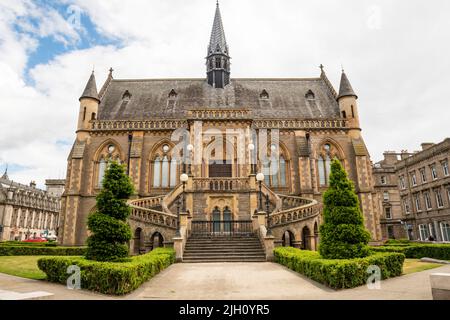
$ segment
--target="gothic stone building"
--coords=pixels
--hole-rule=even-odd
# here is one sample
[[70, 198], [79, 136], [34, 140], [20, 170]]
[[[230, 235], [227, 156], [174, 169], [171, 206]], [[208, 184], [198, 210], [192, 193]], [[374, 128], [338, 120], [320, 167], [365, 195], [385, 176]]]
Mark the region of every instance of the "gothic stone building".
[[[192, 224], [215, 220], [220, 230], [220, 221], [250, 221], [255, 211], [270, 211], [271, 230], [277, 241], [305, 248], [316, 249], [321, 216], [320, 202], [329, 182], [330, 162], [334, 158], [341, 160], [350, 178], [354, 181], [366, 225], [375, 241], [381, 238], [378, 203], [376, 199], [370, 157], [361, 134], [357, 97], [345, 73], [342, 73], [339, 93], [334, 90], [321, 65], [321, 75], [316, 78], [237, 79], [230, 76], [230, 52], [225, 37], [219, 6], [217, 6], [206, 61], [206, 79], [114, 79], [111, 69], [106, 81], [98, 93], [93, 72], [80, 99], [77, 137], [68, 158], [67, 181], [62, 207], [63, 235], [62, 242], [66, 245], [83, 245], [89, 233], [86, 224], [88, 214], [95, 209], [95, 197], [99, 191], [108, 159], [114, 159], [126, 164], [136, 190], [130, 224], [135, 234], [132, 246], [138, 251], [143, 247], [150, 247], [156, 242], [170, 242], [176, 231], [178, 199], [182, 196]], [[259, 189], [255, 174], [261, 172], [265, 174], [262, 185], [263, 201], [259, 201]], [[184, 171], [190, 176], [183, 191], [180, 176]]]
[[431, 234], [436, 241], [450, 242], [450, 171], [449, 167], [450, 155], [450, 137], [438, 144], [428, 143], [422, 143], [422, 151], [413, 153], [403, 152], [399, 154], [392, 152], [385, 153], [385, 159], [374, 166], [374, 174], [376, 181], [376, 188], [383, 201], [384, 215], [381, 219], [383, 238], [407, 238], [411, 240], [427, 241]]
[[46, 191], [36, 188], [36, 184], [33, 182], [28, 186], [10, 180], [6, 171], [0, 178], [0, 241], [9, 240], [22, 240], [31, 239], [44, 236], [57, 235], [59, 223], [60, 207], [61, 197], [65, 183], [65, 180], [46, 180], [47, 189]]

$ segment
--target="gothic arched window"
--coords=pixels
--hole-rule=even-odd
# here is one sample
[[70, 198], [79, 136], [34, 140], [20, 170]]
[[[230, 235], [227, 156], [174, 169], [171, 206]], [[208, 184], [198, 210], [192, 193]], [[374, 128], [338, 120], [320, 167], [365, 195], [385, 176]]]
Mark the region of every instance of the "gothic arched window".
[[265, 181], [264, 181], [267, 186], [278, 188], [284, 188], [288, 187], [288, 176], [287, 176], [289, 169], [288, 161], [282, 151], [280, 155], [277, 147], [273, 150], [271, 150], [271, 154], [266, 160], [262, 161], [262, 172], [265, 177]]
[[98, 186], [101, 187], [102, 185], [103, 180], [106, 169], [106, 167], [107, 163], [105, 159], [101, 159], [99, 165], [98, 182]]
[[94, 174], [94, 188], [101, 188], [105, 173], [111, 160], [121, 163], [121, 159], [120, 152], [119, 148], [113, 143], [109, 143], [104, 145], [100, 151], [97, 155], [96, 170], [96, 177]]
[[322, 146], [319, 152], [318, 161], [317, 161], [319, 180], [319, 187], [325, 187], [329, 185], [329, 178], [331, 171], [331, 161], [335, 158], [339, 159], [339, 153], [335, 147], [328, 143], [327, 143]]
[[179, 166], [180, 162], [177, 157], [174, 153], [174, 149], [168, 143], [164, 143], [155, 150], [156, 156], [150, 157], [155, 160], [150, 162], [150, 166], [152, 167], [151, 172], [153, 176], [149, 181], [153, 181], [151, 187], [156, 188], [173, 188], [178, 184], [179, 180]]

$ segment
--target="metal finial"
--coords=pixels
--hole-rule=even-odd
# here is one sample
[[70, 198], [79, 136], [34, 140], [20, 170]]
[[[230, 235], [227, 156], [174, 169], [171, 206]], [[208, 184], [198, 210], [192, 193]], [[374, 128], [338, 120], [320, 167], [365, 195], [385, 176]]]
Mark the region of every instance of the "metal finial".
[[319, 64], [321, 65], [319, 66], [322, 72], [324, 71], [324, 67], [323, 64]]

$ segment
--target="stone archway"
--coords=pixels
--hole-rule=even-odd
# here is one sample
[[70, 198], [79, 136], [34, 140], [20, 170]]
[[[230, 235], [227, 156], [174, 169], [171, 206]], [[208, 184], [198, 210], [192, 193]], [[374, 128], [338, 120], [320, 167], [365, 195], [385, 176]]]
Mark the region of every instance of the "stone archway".
[[164, 247], [164, 238], [161, 233], [160, 233], [157, 231], [153, 233], [153, 234], [150, 238], [151, 251], [152, 250], [153, 250], [160, 247]]
[[305, 250], [312, 250], [311, 241], [311, 232], [308, 226], [304, 226], [302, 230], [302, 249]]
[[290, 230], [286, 230], [283, 234], [282, 239], [282, 245], [285, 247], [294, 247], [295, 237], [294, 232], [293, 234]]
[[134, 234], [133, 243], [133, 254], [138, 255], [142, 253], [142, 251], [145, 251], [144, 236], [143, 230], [139, 227], [135, 230]]

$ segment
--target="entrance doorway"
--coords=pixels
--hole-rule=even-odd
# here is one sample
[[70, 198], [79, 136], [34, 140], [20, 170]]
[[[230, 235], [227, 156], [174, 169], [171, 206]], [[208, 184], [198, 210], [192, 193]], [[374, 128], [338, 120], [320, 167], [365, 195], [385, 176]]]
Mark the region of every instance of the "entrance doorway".
[[209, 177], [212, 178], [231, 178], [232, 176], [232, 164], [228, 164], [227, 161], [219, 161], [215, 160], [217, 161], [212, 161], [209, 165]]
[[311, 235], [310, 229], [306, 226], [305, 226], [302, 231], [302, 249], [305, 250], [311, 250], [311, 245], [310, 241]]

